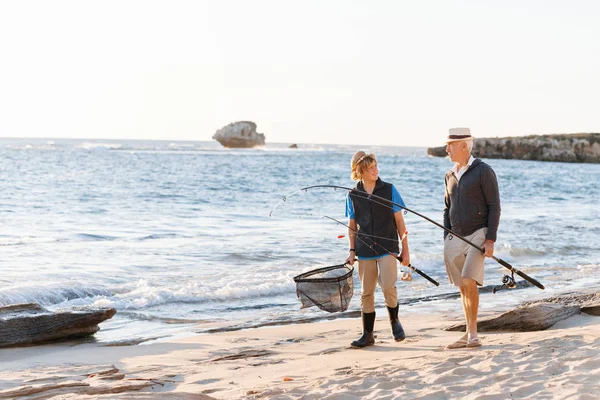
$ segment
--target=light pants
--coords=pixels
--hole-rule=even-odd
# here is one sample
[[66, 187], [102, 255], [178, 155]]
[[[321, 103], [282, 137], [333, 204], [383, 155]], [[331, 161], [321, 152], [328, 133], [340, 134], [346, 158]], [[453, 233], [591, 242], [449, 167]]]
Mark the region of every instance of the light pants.
[[358, 272], [362, 286], [361, 295], [361, 310], [365, 313], [371, 313], [375, 311], [374, 292], [378, 281], [383, 291], [386, 305], [393, 308], [397, 306], [397, 290], [396, 286], [397, 278], [397, 259], [389, 255], [373, 260], [358, 260]]

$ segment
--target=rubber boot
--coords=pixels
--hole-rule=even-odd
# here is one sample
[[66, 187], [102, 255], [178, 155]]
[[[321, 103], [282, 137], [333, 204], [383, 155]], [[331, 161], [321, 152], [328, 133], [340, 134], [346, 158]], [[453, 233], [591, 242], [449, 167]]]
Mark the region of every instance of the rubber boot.
[[392, 333], [396, 342], [399, 342], [404, 340], [406, 336], [402, 326], [398, 318], [399, 305], [398, 304], [395, 308], [387, 307], [388, 310], [390, 323], [391, 323]]
[[376, 314], [377, 313], [374, 312], [370, 313], [362, 313], [363, 330], [363, 334], [359, 339], [352, 342], [351, 345], [353, 347], [361, 348], [373, 345], [375, 344], [373, 331]]

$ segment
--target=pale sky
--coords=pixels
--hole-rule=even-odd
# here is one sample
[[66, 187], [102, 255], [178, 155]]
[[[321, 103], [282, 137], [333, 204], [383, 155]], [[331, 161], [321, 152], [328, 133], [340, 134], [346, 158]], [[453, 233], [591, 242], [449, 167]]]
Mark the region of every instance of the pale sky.
[[365, 144], [411, 146], [441, 145], [449, 127], [468, 126], [476, 137], [555, 133], [600, 132], [600, 1], [505, 0], [317, 1], [256, 0], [172, 1], [0, 1], [0, 137], [30, 137], [126, 139], [209, 140], [217, 129], [237, 120], [254, 120], [269, 142]]

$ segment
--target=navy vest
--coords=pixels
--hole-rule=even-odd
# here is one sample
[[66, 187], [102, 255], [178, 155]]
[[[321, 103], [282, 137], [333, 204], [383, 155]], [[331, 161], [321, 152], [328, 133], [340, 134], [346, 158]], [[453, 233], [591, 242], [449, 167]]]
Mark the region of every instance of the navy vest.
[[[354, 207], [355, 219], [357, 226], [357, 238], [355, 242], [356, 256], [365, 258], [386, 255], [390, 252], [395, 253], [399, 253], [399, 245], [397, 229], [391, 203], [384, 205], [385, 201], [380, 199], [372, 198], [369, 201], [369, 195], [364, 189], [362, 182], [358, 182], [357, 186], [349, 194]], [[383, 198], [391, 202], [392, 198], [392, 184], [387, 183], [378, 178], [373, 194]]]

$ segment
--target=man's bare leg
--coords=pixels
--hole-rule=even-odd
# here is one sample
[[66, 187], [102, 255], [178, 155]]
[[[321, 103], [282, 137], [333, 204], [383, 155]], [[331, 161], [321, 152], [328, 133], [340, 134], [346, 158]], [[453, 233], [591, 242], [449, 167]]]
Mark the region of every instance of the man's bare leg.
[[466, 320], [466, 331], [469, 339], [477, 338], [477, 321], [479, 301], [479, 294], [476, 281], [470, 278], [463, 278], [463, 286], [461, 286], [461, 293], [464, 297], [463, 298]]
[[463, 308], [463, 310], [465, 318], [466, 326], [466, 330], [465, 334], [463, 338], [467, 339], [468, 335], [469, 321], [469, 317], [467, 301], [467, 296], [465, 288], [461, 285], [459, 288], [461, 296], [461, 300]]
[[[463, 348], [467, 346], [468, 342], [468, 330], [460, 339], [453, 343], [446, 346], [446, 349], [454, 349]], [[461, 296], [461, 300], [466, 322], [467, 320], [467, 326], [468, 328], [469, 315], [467, 307], [467, 303], [466, 290], [461, 286], [459, 286]]]

